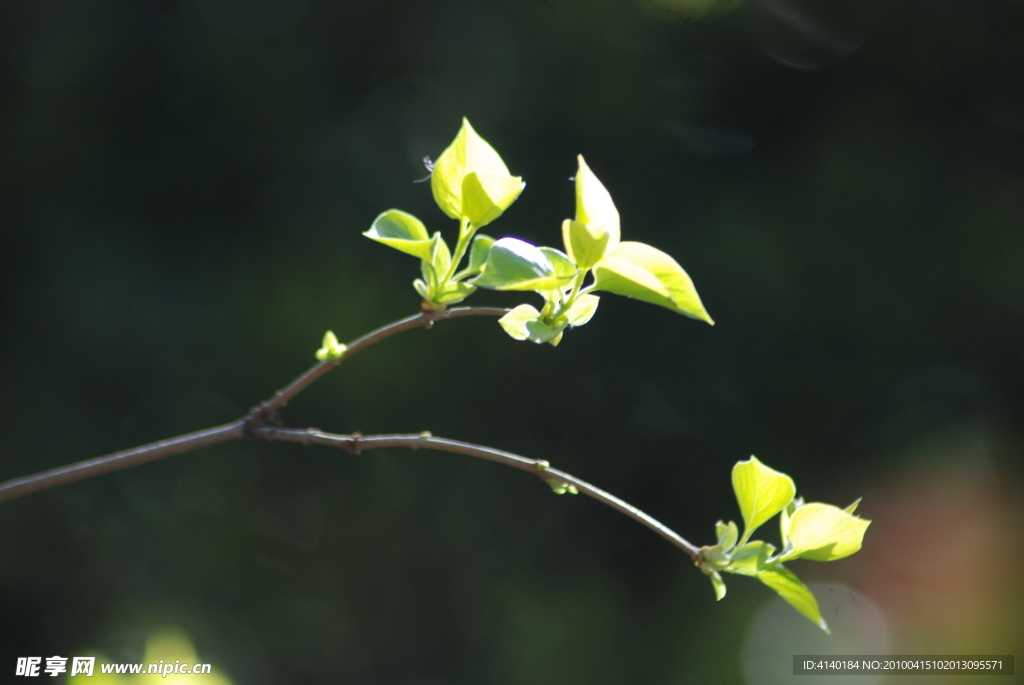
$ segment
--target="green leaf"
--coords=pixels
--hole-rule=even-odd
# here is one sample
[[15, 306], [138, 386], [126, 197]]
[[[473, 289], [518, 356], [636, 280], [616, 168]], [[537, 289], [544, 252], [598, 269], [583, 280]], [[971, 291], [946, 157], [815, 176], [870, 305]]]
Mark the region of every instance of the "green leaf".
[[710, 574], [710, 578], [713, 586], [717, 602], [726, 596], [726, 586], [719, 572], [715, 571]]
[[[620, 217], [612, 199], [606, 188], [590, 169], [582, 155], [578, 155], [578, 170], [575, 178], [576, 198], [576, 221], [587, 224], [593, 227], [601, 228], [609, 233], [614, 242], [618, 243]], [[608, 247], [613, 250], [617, 245], [613, 244]]]
[[588, 270], [618, 246], [620, 239], [620, 219], [619, 214], [607, 190], [589, 168], [581, 155], [578, 158], [578, 169], [575, 179], [576, 201], [576, 220], [567, 220], [562, 223], [563, 241], [567, 252], [574, 262], [583, 270]]
[[483, 268], [487, 260], [488, 254], [491, 247], [496, 242], [494, 238], [483, 234], [477, 234], [473, 240], [470, 252], [470, 260], [469, 265], [466, 270], [466, 275], [474, 275], [480, 272]]
[[796, 489], [793, 480], [787, 475], [767, 467], [752, 455], [749, 460], [738, 462], [734, 467], [732, 473], [732, 483], [744, 521], [744, 532], [743, 541], [749, 538], [752, 532], [787, 506], [795, 495]]
[[577, 297], [577, 298], [565, 313], [569, 325], [575, 327], [584, 325], [589, 322], [595, 313], [599, 303], [599, 297], [594, 295], [586, 294]]
[[760, 581], [777, 592], [783, 599], [789, 603], [802, 614], [827, 633], [831, 632], [821, 615], [819, 607], [815, 597], [797, 576], [780, 564], [774, 564], [761, 571], [757, 576]]
[[[472, 219], [466, 211], [473, 211], [481, 218], [487, 216], [486, 204], [491, 203], [498, 208], [506, 199], [510, 205], [515, 198], [508, 199], [510, 189], [514, 188], [514, 182], [519, 182], [519, 193], [522, 189], [521, 178], [512, 177], [500, 156], [486, 141], [477, 134], [465, 117], [460, 130], [451, 144], [436, 160], [431, 177], [431, 187], [436, 202], [443, 212], [453, 219], [467, 218]], [[477, 179], [470, 182], [473, 194], [468, 203], [464, 201], [465, 179], [472, 173], [477, 173]], [[481, 174], [491, 174], [494, 178], [486, 178]]]
[[432, 300], [437, 288], [446, 275], [451, 265], [451, 256], [449, 248], [439, 232], [436, 232], [430, 242], [430, 250], [427, 257], [421, 261], [421, 272], [432, 294], [425, 299]]
[[531, 305], [524, 304], [516, 307], [499, 319], [499, 323], [510, 336], [517, 340], [527, 340], [537, 343], [549, 343], [556, 347], [561, 338], [561, 335], [567, 324], [555, 325], [546, 324], [542, 319], [540, 312]]
[[442, 239], [441, 235], [438, 231], [434, 236], [432, 240], [430, 259], [430, 264], [437, 278], [437, 282], [440, 283], [442, 278], [446, 275], [451, 266], [451, 254], [446, 242]]
[[362, 234], [371, 239], [408, 254], [424, 259], [429, 259], [433, 242], [430, 238], [424, 224], [414, 216], [396, 209], [392, 209], [384, 212], [376, 218], [369, 229]]
[[538, 248], [549, 260], [552, 264], [555, 275], [561, 279], [565, 279], [569, 280], [578, 275], [579, 271], [577, 267], [566, 254], [554, 248], [546, 247], [543, 246]]
[[682, 268], [672, 257], [646, 244], [635, 242], [623, 242], [594, 267], [595, 288], [658, 305], [687, 316], [705, 321], [710, 324], [714, 323], [705, 310], [690, 278]]
[[502, 238], [493, 244], [488, 253], [488, 258], [480, 275], [472, 281], [472, 285], [498, 290], [525, 290], [550, 291], [562, 286], [571, 280], [572, 276], [567, 277], [559, 276], [548, 255], [542, 250], [523, 241], [513, 238]]
[[764, 569], [766, 560], [774, 550], [774, 546], [759, 540], [750, 542], [733, 552], [728, 565], [724, 570], [734, 573], [755, 577]]
[[789, 521], [788, 538], [791, 548], [779, 561], [784, 561], [797, 558], [819, 561], [830, 561], [843, 558], [860, 550], [865, 532], [871, 521], [851, 514], [835, 506], [821, 503], [808, 503], [796, 509]]
[[796, 497], [780, 512], [780, 532], [783, 549], [786, 550], [789, 546], [789, 537], [788, 539], [790, 517], [799, 507], [803, 505], [803, 497]]
[[844, 512], [850, 514], [854, 514], [858, 506], [862, 500], [862, 498], [858, 498], [858, 499], [845, 508], [844, 507]]
[[513, 338], [517, 340], [527, 340], [529, 337], [529, 330], [527, 326], [528, 322], [540, 319], [540, 312], [533, 306], [527, 304], [523, 304], [514, 308], [499, 319], [499, 323], [506, 332]]
[[450, 283], [438, 291], [432, 299], [434, 303], [448, 305], [460, 302], [477, 290], [475, 287], [467, 283], [457, 282], [459, 283]]
[[335, 335], [332, 331], [327, 331], [323, 337], [322, 346], [316, 353], [316, 357], [320, 362], [331, 361], [336, 361], [342, 358], [347, 349], [346, 345], [340, 343]]
[[696, 564], [704, 573], [709, 575], [714, 571], [725, 569], [729, 564], [729, 552], [720, 545], [704, 546], [700, 548], [699, 556]]
[[482, 227], [496, 219], [518, 198], [525, 186], [520, 177], [513, 177], [507, 174], [503, 175], [481, 171], [474, 171], [465, 176], [462, 189], [463, 203], [463, 214], [474, 227]]
[[717, 545], [727, 552], [731, 551], [738, 539], [738, 532], [736, 524], [731, 521], [725, 525], [722, 521], [718, 521], [716, 525]]

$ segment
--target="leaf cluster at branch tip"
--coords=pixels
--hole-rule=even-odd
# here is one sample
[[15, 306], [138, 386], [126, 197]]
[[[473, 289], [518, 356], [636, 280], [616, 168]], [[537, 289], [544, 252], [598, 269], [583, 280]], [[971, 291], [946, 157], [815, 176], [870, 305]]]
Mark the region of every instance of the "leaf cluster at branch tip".
[[[839, 560], [860, 550], [865, 532], [871, 521], [854, 515], [859, 500], [845, 509], [822, 503], [805, 503], [796, 496], [796, 488], [792, 478], [765, 465], [753, 456], [747, 461], [737, 462], [732, 473], [732, 482], [744, 525], [742, 538], [734, 522], [716, 524], [717, 544], [701, 548], [697, 564], [711, 579], [717, 600], [726, 595], [726, 587], [720, 573], [725, 572], [754, 577], [772, 589], [815, 624], [829, 632], [813, 593], [782, 563], [797, 559], [820, 561]], [[783, 548], [779, 550], [769, 543], [759, 540], [749, 540], [752, 533], [776, 514], [780, 514], [780, 531]]]
[[[432, 236], [420, 219], [395, 208], [378, 215], [364, 236], [420, 259], [422, 277], [412, 283], [427, 309], [437, 311], [465, 299], [479, 288], [535, 292], [544, 299], [541, 308], [522, 303], [499, 322], [513, 339], [558, 345], [566, 328], [584, 325], [593, 317], [600, 299], [592, 291], [603, 291], [648, 302], [713, 325], [688, 275], [672, 257], [651, 246], [636, 242], [621, 242], [620, 217], [610, 194], [580, 155], [575, 179], [576, 216], [562, 222], [563, 251], [549, 247], [539, 247], [513, 237], [497, 239], [476, 232], [501, 216], [526, 188], [521, 177], [512, 176], [500, 155], [464, 119], [459, 132], [433, 165], [431, 187], [436, 204], [448, 217], [459, 221], [459, 235], [453, 251], [437, 231]], [[468, 252], [468, 266], [459, 269]]]

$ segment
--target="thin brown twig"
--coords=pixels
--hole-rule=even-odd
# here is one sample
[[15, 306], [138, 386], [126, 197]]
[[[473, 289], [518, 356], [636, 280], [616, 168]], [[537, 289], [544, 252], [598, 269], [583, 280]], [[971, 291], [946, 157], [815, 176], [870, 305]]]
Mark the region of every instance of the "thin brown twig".
[[342, 435], [328, 433], [315, 429], [300, 430], [263, 426], [253, 430], [252, 435], [266, 440], [295, 442], [305, 445], [320, 445], [340, 448], [352, 453], [358, 453], [364, 450], [391, 447], [398, 447], [416, 449], [422, 448], [457, 453], [484, 459], [532, 473], [549, 484], [568, 485], [602, 503], [634, 519], [687, 553], [697, 563], [701, 550], [667, 526], [639, 509], [595, 486], [572, 475], [550, 467], [547, 461], [527, 458], [511, 453], [470, 443], [435, 437], [429, 433], [364, 436], [360, 434]]
[[384, 339], [401, 332], [421, 327], [430, 328], [436, 321], [473, 315], [502, 316], [511, 310], [501, 308], [461, 307], [434, 312], [423, 312], [397, 321], [377, 329], [357, 339], [350, 344], [340, 359], [320, 362], [309, 369], [284, 388], [278, 391], [269, 399], [253, 408], [245, 419], [247, 431], [260, 426], [288, 402], [319, 378], [356, 353]]
[[0, 485], [0, 502], [72, 482], [118, 470], [208, 446], [245, 437], [244, 419], [239, 419], [229, 424], [188, 434], [65, 466], [5, 482]]
[[340, 360], [319, 363], [308, 370], [271, 398], [254, 408], [247, 416], [225, 425], [176, 437], [0, 483], [0, 502], [54, 487], [211, 445], [246, 437], [299, 393], [346, 358], [380, 341], [398, 333], [420, 327], [430, 328], [435, 321], [474, 315], [502, 316], [510, 310], [501, 308], [463, 307], [417, 314], [379, 328], [353, 341]]

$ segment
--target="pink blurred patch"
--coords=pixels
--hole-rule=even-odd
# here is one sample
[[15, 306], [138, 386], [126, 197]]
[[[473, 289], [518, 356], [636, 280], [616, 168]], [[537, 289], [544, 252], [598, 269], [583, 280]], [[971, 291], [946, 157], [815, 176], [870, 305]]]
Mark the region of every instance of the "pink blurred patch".
[[1024, 587], [1019, 569], [1022, 555], [1021, 508], [994, 476], [973, 474], [948, 466], [905, 472], [880, 489], [866, 493], [858, 514], [873, 520], [861, 552], [835, 568], [853, 586], [859, 588], [888, 615], [895, 653], [993, 654], [1013, 647], [1021, 635], [1020, 602]]

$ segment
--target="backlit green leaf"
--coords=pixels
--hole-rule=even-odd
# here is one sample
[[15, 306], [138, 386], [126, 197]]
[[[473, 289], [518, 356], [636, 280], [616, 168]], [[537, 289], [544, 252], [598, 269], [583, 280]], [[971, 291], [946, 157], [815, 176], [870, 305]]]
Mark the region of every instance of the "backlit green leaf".
[[738, 539], [738, 532], [736, 524], [732, 521], [726, 524], [719, 520], [716, 524], [717, 545], [727, 552], [731, 551]]
[[570, 326], [581, 326], [586, 324], [593, 317], [599, 303], [599, 297], [591, 294], [587, 294], [578, 297], [571, 307], [566, 311], [565, 315]]
[[538, 249], [547, 257], [552, 264], [556, 276], [562, 279], [570, 279], [578, 274], [579, 270], [566, 254], [556, 249], [548, 247], [539, 247]]
[[477, 289], [468, 283], [458, 282], [448, 284], [437, 292], [431, 301], [441, 304], [450, 305], [460, 302], [473, 293]]
[[433, 269], [439, 284], [451, 266], [451, 253], [447, 244], [441, 237], [439, 232], [434, 235], [432, 241], [430, 259], [430, 264]]
[[830, 561], [843, 558], [860, 550], [865, 532], [871, 521], [851, 514], [835, 506], [821, 503], [809, 503], [798, 508], [791, 517], [789, 523], [788, 538], [791, 548], [780, 561], [798, 558], [819, 561]]
[[451, 265], [451, 256], [449, 248], [439, 232], [436, 232], [430, 242], [430, 250], [427, 257], [421, 261], [421, 271], [425, 281], [433, 293], [445, 277]]
[[[485, 216], [489, 213], [485, 208], [488, 202], [493, 202], [495, 207], [508, 198], [508, 194], [502, 192], [501, 187], [508, 189], [514, 187], [511, 181], [499, 181], [483, 179], [479, 174], [491, 174], [498, 178], [513, 179], [521, 185], [521, 179], [511, 176], [500, 156], [486, 141], [477, 134], [465, 117], [462, 126], [454, 140], [435, 162], [431, 178], [431, 187], [436, 202], [444, 213], [454, 219], [469, 217], [464, 201], [464, 181], [468, 175], [475, 172], [479, 175], [476, 182], [483, 190], [483, 197], [475, 196], [470, 200], [471, 210]], [[492, 192], [503, 197], [497, 198], [490, 196]], [[509, 204], [516, 198], [512, 197]]]
[[714, 323], [705, 310], [690, 278], [682, 268], [672, 257], [646, 244], [635, 242], [623, 242], [594, 267], [595, 285], [597, 289], [645, 301], [709, 323]]
[[764, 568], [766, 559], [774, 550], [773, 546], [763, 541], [751, 541], [732, 553], [729, 564], [725, 569], [730, 572], [750, 576], [757, 576]]
[[716, 571], [710, 574], [710, 578], [713, 586], [717, 602], [726, 596], [726, 586], [720, 574]]
[[565, 285], [573, 278], [559, 276], [549, 256], [542, 250], [521, 240], [510, 238], [502, 238], [493, 244], [488, 253], [488, 258], [480, 275], [472, 281], [472, 285], [498, 290], [524, 290], [549, 291]]
[[[592, 172], [583, 157], [578, 155], [578, 170], [575, 178], [576, 198], [576, 221], [587, 224], [596, 228], [600, 228], [611, 234], [612, 240], [617, 244], [620, 230], [620, 217], [608, 191]], [[611, 244], [609, 248], [614, 249], [617, 245]]]
[[575, 179], [576, 201], [576, 219], [564, 221], [562, 227], [564, 244], [568, 254], [581, 269], [588, 270], [618, 246], [620, 239], [620, 217], [609, 193], [589, 168], [581, 155], [578, 158], [578, 169]]
[[549, 325], [543, 322], [539, 311], [530, 305], [524, 304], [516, 307], [499, 319], [499, 323], [510, 336], [517, 340], [527, 340], [537, 343], [549, 343], [556, 346], [560, 340], [562, 332], [567, 324], [555, 325]]
[[761, 571], [757, 576], [759, 580], [775, 591], [802, 614], [827, 633], [831, 632], [821, 615], [819, 607], [815, 597], [797, 576], [780, 564], [774, 564]]
[[525, 187], [520, 177], [515, 177], [481, 171], [475, 171], [467, 174], [463, 181], [463, 214], [474, 227], [482, 227], [497, 219], [518, 197]]
[[496, 242], [494, 238], [483, 234], [478, 234], [474, 237], [470, 252], [470, 261], [466, 271], [467, 275], [474, 275], [478, 273], [482, 270], [487, 259], [490, 248]]
[[796, 497], [780, 512], [780, 532], [782, 544], [784, 550], [788, 547], [789, 543], [788, 535], [789, 531], [789, 524], [790, 518], [797, 508], [803, 505], [803, 497]]
[[369, 230], [362, 234], [366, 237], [422, 259], [430, 259], [432, 242], [423, 223], [413, 215], [393, 209], [382, 213], [374, 221]]
[[793, 480], [787, 475], [765, 466], [756, 457], [752, 456], [749, 460], [738, 462], [734, 467], [732, 473], [732, 482], [745, 524], [743, 540], [748, 539], [752, 532], [788, 505], [795, 495], [796, 489]]
[[729, 556], [728, 551], [719, 545], [701, 547], [697, 563], [698, 566], [704, 573], [709, 574], [713, 571], [725, 569], [729, 564]]

